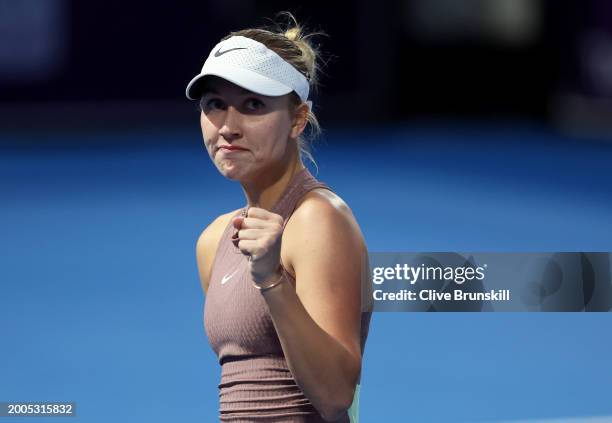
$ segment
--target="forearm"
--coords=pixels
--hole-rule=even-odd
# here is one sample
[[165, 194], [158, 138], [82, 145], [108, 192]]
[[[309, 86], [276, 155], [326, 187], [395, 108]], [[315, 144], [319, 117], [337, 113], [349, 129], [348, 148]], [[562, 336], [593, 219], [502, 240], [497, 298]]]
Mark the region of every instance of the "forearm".
[[360, 370], [360, 362], [343, 345], [317, 325], [307, 312], [291, 284], [287, 280], [262, 294], [267, 303], [289, 367], [297, 383], [316, 409], [325, 417], [332, 419], [350, 405]]

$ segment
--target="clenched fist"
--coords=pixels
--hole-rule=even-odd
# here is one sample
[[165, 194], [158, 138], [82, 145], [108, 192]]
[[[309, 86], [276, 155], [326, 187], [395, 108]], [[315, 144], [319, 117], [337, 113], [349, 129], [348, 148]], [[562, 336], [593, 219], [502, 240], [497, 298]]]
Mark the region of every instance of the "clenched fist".
[[238, 241], [237, 246], [243, 254], [250, 256], [249, 264], [252, 280], [256, 283], [262, 283], [273, 278], [279, 268], [282, 236], [284, 220], [280, 215], [272, 213], [265, 209], [256, 207], [249, 207], [245, 216], [238, 216], [233, 218], [232, 225], [238, 230], [237, 235]]

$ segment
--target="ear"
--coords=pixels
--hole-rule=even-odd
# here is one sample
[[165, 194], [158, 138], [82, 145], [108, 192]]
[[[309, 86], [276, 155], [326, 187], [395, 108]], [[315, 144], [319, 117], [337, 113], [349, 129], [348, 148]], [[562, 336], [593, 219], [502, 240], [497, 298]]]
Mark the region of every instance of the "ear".
[[308, 118], [309, 106], [304, 103], [299, 104], [294, 111], [293, 120], [290, 135], [291, 138], [297, 139], [301, 135], [305, 128], [308, 122]]

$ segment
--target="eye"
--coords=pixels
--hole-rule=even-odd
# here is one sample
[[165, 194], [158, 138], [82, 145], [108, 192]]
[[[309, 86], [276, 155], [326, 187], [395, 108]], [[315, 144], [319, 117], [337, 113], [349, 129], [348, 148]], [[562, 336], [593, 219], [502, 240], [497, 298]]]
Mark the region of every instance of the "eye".
[[260, 99], [256, 98], [250, 98], [246, 100], [245, 104], [248, 110], [259, 110], [264, 107], [265, 107], [265, 105]]
[[201, 110], [206, 111], [221, 109], [225, 106], [222, 100], [218, 98], [206, 96], [200, 100], [200, 106]]

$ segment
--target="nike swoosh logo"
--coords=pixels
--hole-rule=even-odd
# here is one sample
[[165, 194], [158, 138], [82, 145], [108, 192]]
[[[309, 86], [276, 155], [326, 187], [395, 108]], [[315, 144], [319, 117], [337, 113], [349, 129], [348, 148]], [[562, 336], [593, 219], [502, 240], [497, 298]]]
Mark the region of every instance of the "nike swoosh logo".
[[248, 49], [246, 48], [233, 48], [226, 50], [222, 52], [221, 53], [221, 48], [220, 48], [215, 52], [214, 57], [218, 57], [222, 55], [231, 51], [242, 49]]
[[222, 285], [229, 281], [229, 279], [231, 279], [237, 271], [236, 269], [232, 274], [229, 275], [227, 274], [222, 278], [221, 283]]

